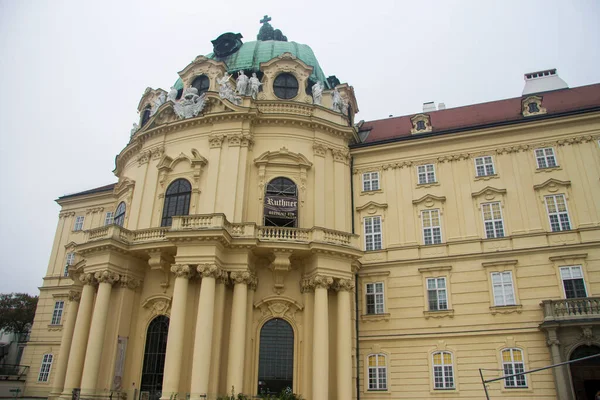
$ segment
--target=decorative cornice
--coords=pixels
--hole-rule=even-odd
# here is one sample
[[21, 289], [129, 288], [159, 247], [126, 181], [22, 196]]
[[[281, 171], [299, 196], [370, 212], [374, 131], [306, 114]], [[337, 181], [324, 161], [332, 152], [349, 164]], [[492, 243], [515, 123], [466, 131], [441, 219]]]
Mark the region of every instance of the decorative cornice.
[[587, 258], [588, 254], [586, 253], [580, 253], [576, 254], [572, 254], [556, 256], [549, 257], [549, 260], [555, 262], [566, 261], [576, 259], [583, 259]]
[[74, 212], [69, 211], [59, 212], [59, 219], [61, 218], [65, 218], [65, 219], [69, 217], [75, 216], [77, 214]]
[[194, 275], [194, 271], [193, 270], [189, 265], [185, 264], [175, 264], [171, 266], [171, 272], [174, 274], [176, 278], [182, 278], [189, 279]]
[[107, 270], [103, 270], [105, 271], [99, 271], [95, 272], [94, 276], [96, 280], [100, 283], [106, 283], [112, 285], [120, 280], [120, 275], [111, 271]]
[[209, 136], [209, 142], [210, 148], [221, 148], [224, 140], [225, 136], [221, 134], [213, 134]]
[[506, 266], [516, 266], [518, 262], [518, 260], [500, 260], [502, 261], [484, 262], [482, 263], [482, 267], [487, 268], [491, 267]]
[[94, 208], [90, 208], [86, 209], [86, 214], [93, 214], [97, 213], [102, 212], [104, 211], [104, 207], [92, 207]]

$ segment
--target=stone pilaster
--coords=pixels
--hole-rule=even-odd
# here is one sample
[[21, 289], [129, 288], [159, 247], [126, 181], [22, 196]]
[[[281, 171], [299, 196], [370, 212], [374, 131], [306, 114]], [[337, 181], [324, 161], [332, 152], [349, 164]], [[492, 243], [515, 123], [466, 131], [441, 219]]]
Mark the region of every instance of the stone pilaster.
[[[571, 400], [572, 398], [571, 385], [568, 376], [568, 370], [566, 364], [558, 367], [552, 368], [554, 376], [558, 400]], [[550, 350], [552, 360], [552, 364], [557, 364], [563, 362], [560, 350], [560, 342], [558, 338], [556, 329], [547, 329], [547, 335], [548, 339], [547, 344]]]
[[328, 290], [333, 283], [333, 278], [325, 275], [316, 275], [311, 277], [308, 284], [314, 288], [314, 310], [313, 333], [313, 358], [312, 379], [313, 393], [312, 400], [328, 400], [329, 368], [329, 362], [328, 355], [329, 351], [328, 302]]
[[352, 339], [351, 335], [352, 329], [351, 322], [352, 318], [351, 313], [351, 294], [354, 288], [354, 280], [350, 279], [337, 279], [334, 283], [333, 287], [337, 292], [337, 369], [336, 373], [338, 398], [343, 399], [352, 399]]

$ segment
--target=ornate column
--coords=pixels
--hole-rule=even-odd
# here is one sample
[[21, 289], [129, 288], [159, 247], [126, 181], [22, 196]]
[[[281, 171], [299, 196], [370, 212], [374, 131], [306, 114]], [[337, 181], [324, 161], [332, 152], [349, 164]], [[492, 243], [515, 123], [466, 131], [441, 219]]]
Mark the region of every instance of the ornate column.
[[245, 359], [244, 392], [249, 394], [251, 393], [254, 380], [254, 376], [248, 372], [252, 371], [252, 341], [253, 319], [254, 297], [257, 287], [258, 281], [255, 275], [252, 275], [248, 284], [247, 308], [246, 315], [247, 320], [246, 325], [246, 340], [245, 349], [246, 355]]
[[236, 394], [243, 392], [243, 381], [246, 327], [247, 299], [247, 292], [248, 284], [252, 282], [253, 278], [249, 271], [236, 271], [229, 274], [234, 284], [230, 330], [228, 356], [227, 381], [228, 392], [233, 387]]
[[313, 350], [312, 345], [313, 323], [313, 308], [314, 298], [313, 294], [314, 286], [312, 286], [310, 279], [303, 279], [301, 283], [301, 291], [303, 295], [304, 308], [303, 311], [303, 328], [304, 332], [302, 366], [302, 385], [300, 392], [304, 397], [308, 396], [312, 391], [312, 387], [311, 383], [312, 379], [312, 364]]
[[182, 265], [176, 264], [170, 267], [176, 278], [173, 290], [173, 297], [167, 342], [165, 363], [163, 381], [163, 389], [161, 399], [170, 399], [172, 395], [178, 392], [180, 379], [181, 367], [181, 361], [183, 350], [183, 344], [187, 298], [189, 279], [193, 276], [194, 272], [189, 265]]
[[61, 397], [71, 399], [72, 389], [80, 387], [81, 377], [88, 340], [93, 307], [96, 281], [92, 273], [81, 274], [79, 278], [83, 284], [83, 288], [79, 305], [77, 318], [75, 322], [75, 326], [66, 369], [64, 388]]
[[191, 399], [199, 399], [200, 395], [204, 395], [208, 394], [209, 375], [210, 369], [213, 332], [216, 280], [216, 278], [222, 273], [216, 264], [203, 264], [197, 266], [197, 271], [202, 278], [198, 305], [194, 343], [193, 361], [191, 373]]
[[334, 288], [337, 292], [337, 369], [336, 373], [337, 381], [337, 391], [339, 399], [352, 399], [352, 334], [351, 336], [352, 329], [351, 322], [352, 318], [350, 304], [350, 295], [354, 288], [354, 281], [351, 279], [340, 279], [335, 281]]
[[105, 327], [108, 315], [110, 299], [113, 284], [119, 280], [120, 276], [113, 272], [107, 270], [96, 272], [94, 276], [99, 283], [98, 292], [94, 308], [90, 329], [90, 333], [85, 358], [81, 383], [82, 394], [95, 394], [104, 342]]
[[225, 307], [225, 291], [226, 287], [229, 283], [229, 278], [226, 272], [223, 271], [217, 279], [215, 301], [215, 307], [213, 335], [213, 351], [211, 357], [212, 361], [211, 366], [209, 389], [210, 394], [215, 394], [219, 392], [221, 357], [221, 353], [223, 338], [223, 326], [224, 320], [223, 316]]
[[[572, 393], [568, 376], [568, 371], [567, 366], [563, 365], [558, 367], [552, 368], [555, 380], [557, 396], [557, 400], [568, 400], [572, 399]], [[556, 329], [547, 329], [547, 335], [548, 339], [546, 344], [549, 346], [552, 359], [552, 364], [557, 364], [563, 362], [560, 350], [560, 343], [557, 334]]]
[[328, 318], [328, 290], [334, 281], [332, 277], [321, 275], [317, 275], [311, 278], [311, 284], [314, 288], [315, 293], [314, 298], [313, 346], [313, 357], [312, 380], [313, 391], [312, 400], [328, 400], [329, 362], [328, 358], [329, 348], [328, 343], [329, 339]]
[[79, 302], [81, 298], [81, 292], [77, 291], [70, 291], [68, 298], [69, 302], [66, 312], [66, 320], [63, 326], [63, 331], [57, 364], [54, 370], [54, 385], [49, 397], [56, 397], [61, 394], [64, 386], [66, 372], [72, 340], [79, 307]]

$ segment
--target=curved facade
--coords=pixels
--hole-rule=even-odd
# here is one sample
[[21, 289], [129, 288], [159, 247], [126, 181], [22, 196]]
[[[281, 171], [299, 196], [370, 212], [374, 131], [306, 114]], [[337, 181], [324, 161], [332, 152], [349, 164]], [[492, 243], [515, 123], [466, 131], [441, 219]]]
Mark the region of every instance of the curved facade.
[[[148, 88], [139, 102], [140, 124], [116, 159], [118, 183], [57, 199], [62, 208], [55, 241], [24, 363], [31, 366], [25, 395], [68, 399], [75, 393], [87, 398], [172, 399], [213, 399], [226, 393], [265, 394], [288, 388], [309, 400], [456, 397], [482, 396], [478, 368], [518, 372], [568, 360], [578, 346], [585, 344], [588, 355], [599, 343], [600, 209], [598, 205], [600, 100], [598, 85], [378, 121], [352, 123], [358, 108], [352, 87], [326, 79], [314, 57], [286, 51], [296, 43], [260, 41], [242, 44], [239, 35], [224, 34], [213, 43], [225, 57], [198, 57], [180, 72], [181, 94]], [[520, 398], [573, 398], [585, 385], [588, 368], [576, 376], [564, 367], [489, 384], [492, 394]], [[251, 46], [278, 50], [248, 68], [239, 60]], [[227, 74], [258, 68], [260, 84], [249, 90], [250, 80]]]

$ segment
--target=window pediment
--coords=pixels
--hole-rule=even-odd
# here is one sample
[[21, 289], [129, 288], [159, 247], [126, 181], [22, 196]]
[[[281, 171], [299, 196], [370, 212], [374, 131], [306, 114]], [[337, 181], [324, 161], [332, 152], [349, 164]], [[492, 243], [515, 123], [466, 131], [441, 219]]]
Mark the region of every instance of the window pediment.
[[169, 309], [171, 305], [171, 297], [163, 294], [159, 294], [155, 295], [146, 298], [142, 304], [143, 308], [149, 309], [152, 315], [169, 315]]
[[184, 69], [178, 73], [183, 83], [183, 88], [189, 87], [197, 76], [206, 75], [210, 81], [209, 91], [217, 91], [216, 82], [216, 77], [224, 74], [228, 70], [224, 62], [209, 59], [203, 56], [198, 56], [188, 65]]
[[157, 166], [158, 170], [169, 172], [173, 170], [176, 165], [180, 162], [185, 161], [189, 162], [190, 166], [194, 167], [198, 167], [202, 168], [204, 166], [208, 163], [207, 159], [200, 155], [196, 149], [191, 149], [192, 157], [187, 156], [182, 152], [174, 159], [166, 155], [163, 156]]
[[126, 192], [131, 189], [135, 186], [135, 181], [130, 179], [126, 177], [123, 177], [115, 186], [113, 190], [113, 192], [114, 196], [118, 198]]
[[536, 185], [534, 185], [534, 189], [539, 191], [540, 190], [546, 190], [549, 192], [554, 192], [558, 191], [559, 188], [566, 188], [570, 186], [572, 182], [568, 181], [563, 181], [553, 178], [552, 178], [540, 184]]
[[499, 195], [501, 196], [506, 194], [506, 189], [500, 189], [489, 186], [487, 186], [479, 191], [472, 193], [472, 197], [475, 199], [480, 197], [484, 197], [485, 199], [489, 201], [493, 200]]
[[295, 153], [288, 151], [286, 147], [282, 147], [279, 151], [267, 151], [254, 160], [254, 163], [258, 166], [278, 166], [297, 167], [299, 166], [308, 169], [312, 167], [312, 163], [303, 155], [299, 153]]
[[436, 203], [443, 203], [447, 200], [445, 196], [436, 196], [431, 194], [427, 194], [422, 197], [418, 199], [412, 201], [413, 205], [418, 205], [422, 203], [427, 207], [431, 207]]
[[360, 212], [365, 211], [369, 214], [374, 214], [379, 210], [384, 210], [388, 208], [388, 205], [384, 203], [378, 203], [373, 201], [369, 201], [369, 202], [361, 206], [356, 207], [356, 211]]
[[139, 113], [142, 113], [146, 107], [150, 106], [151, 108], [162, 93], [165, 97], [168, 94], [162, 89], [154, 89], [147, 87], [138, 104], [137, 108]]

